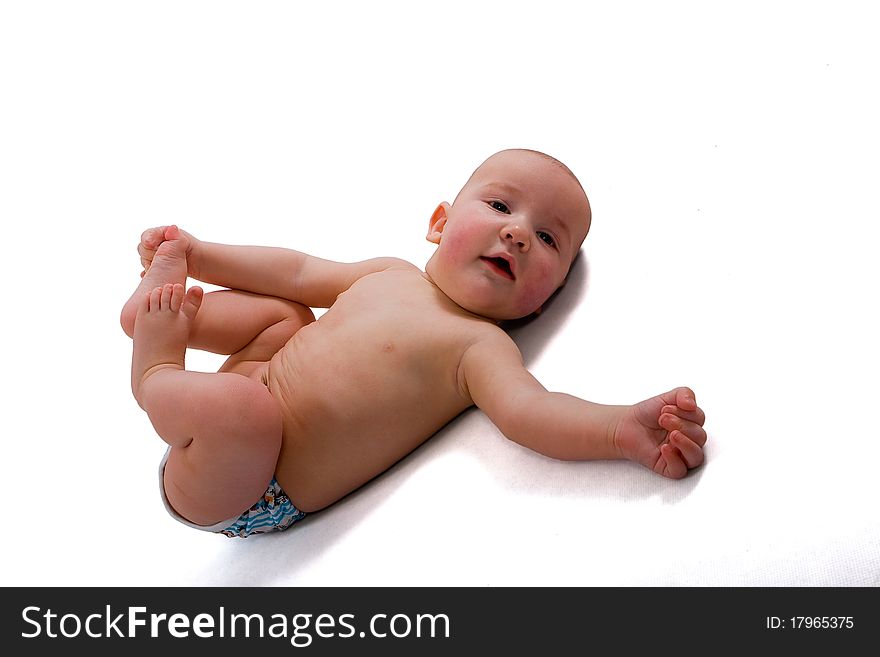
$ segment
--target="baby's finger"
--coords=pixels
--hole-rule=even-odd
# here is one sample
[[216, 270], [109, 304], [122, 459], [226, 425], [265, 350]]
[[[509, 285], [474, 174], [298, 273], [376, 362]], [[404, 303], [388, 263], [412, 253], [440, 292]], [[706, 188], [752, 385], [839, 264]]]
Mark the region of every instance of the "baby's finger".
[[156, 248], [149, 248], [142, 243], [139, 243], [137, 249], [139, 255], [142, 261], [145, 260], [151, 261], [156, 252]]
[[666, 461], [666, 466], [664, 470], [661, 474], [670, 478], [679, 479], [685, 476], [687, 472], [687, 467], [682, 459], [680, 454], [676, 448], [667, 443], [660, 446], [661, 456]]
[[164, 237], [166, 226], [160, 226], [162, 227], [149, 228], [142, 233], [141, 239], [141, 243], [149, 248], [155, 249], [164, 241]]
[[685, 411], [695, 411], [698, 407], [696, 401], [695, 394], [689, 387], [681, 387], [676, 390], [676, 404]]
[[701, 425], [705, 424], [705, 413], [699, 407], [693, 411], [686, 411], [675, 405], [666, 405], [661, 408], [661, 414], [671, 414], [681, 418], [695, 423]]
[[670, 444], [677, 448], [688, 468], [693, 468], [697, 467], [703, 463], [704, 457], [703, 451], [699, 445], [677, 430], [670, 434]]
[[669, 414], [662, 414], [658, 422], [661, 427], [669, 431], [679, 430], [699, 445], [704, 445], [707, 439], [707, 435], [702, 426], [694, 422], [682, 419], [681, 417]]

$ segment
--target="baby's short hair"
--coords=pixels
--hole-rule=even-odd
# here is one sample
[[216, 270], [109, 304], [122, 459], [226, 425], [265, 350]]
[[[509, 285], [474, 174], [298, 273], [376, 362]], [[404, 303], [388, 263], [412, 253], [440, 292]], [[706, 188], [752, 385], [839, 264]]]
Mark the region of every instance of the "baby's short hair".
[[577, 177], [569, 167], [556, 158], [543, 152], [532, 149], [522, 148], [510, 148], [499, 151], [488, 158], [475, 169], [461, 190], [463, 190], [483, 165], [490, 159], [496, 155], [506, 152], [525, 152], [534, 154], [542, 157], [564, 170], [578, 185], [586, 196], [584, 188]]
[[520, 148], [516, 149], [507, 149], [510, 150], [533, 153], [543, 157], [561, 168], [576, 181], [583, 191], [583, 187], [577, 177], [568, 166], [556, 158], [543, 152], [531, 149]]

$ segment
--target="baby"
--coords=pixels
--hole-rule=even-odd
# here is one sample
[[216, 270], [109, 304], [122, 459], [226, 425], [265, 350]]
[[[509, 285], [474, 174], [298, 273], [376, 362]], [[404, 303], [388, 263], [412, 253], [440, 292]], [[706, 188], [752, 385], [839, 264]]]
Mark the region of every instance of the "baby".
[[[123, 310], [120, 323], [133, 341], [131, 384], [134, 396], [169, 449], [160, 467], [163, 497], [170, 514], [190, 526], [235, 536], [286, 528], [309, 512], [325, 508], [397, 462], [468, 407], [478, 405], [509, 439], [556, 459], [629, 459], [669, 478], [680, 478], [703, 462], [705, 416], [689, 387], [678, 388], [631, 406], [601, 405], [545, 389], [524, 367], [519, 349], [498, 323], [535, 314], [564, 281], [591, 224], [591, 207], [583, 188], [567, 167], [547, 154], [519, 149], [498, 152], [478, 167], [451, 205], [443, 201], [430, 217], [427, 239], [438, 246], [423, 271], [404, 260], [383, 257], [345, 265], [281, 248], [224, 245], [204, 242], [173, 226], [148, 229], [138, 248], [146, 272]], [[217, 374], [184, 370], [186, 347], [230, 355]], [[184, 288], [187, 276], [229, 289], [204, 294], [200, 287]], [[316, 322], [310, 307], [329, 308]]]

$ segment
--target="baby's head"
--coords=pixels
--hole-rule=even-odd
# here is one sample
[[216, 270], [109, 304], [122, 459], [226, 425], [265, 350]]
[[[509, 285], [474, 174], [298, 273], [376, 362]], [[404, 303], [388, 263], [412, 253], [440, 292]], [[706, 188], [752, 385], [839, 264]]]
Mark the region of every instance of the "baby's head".
[[534, 150], [511, 149], [494, 154], [478, 167], [459, 193], [453, 204], [442, 202], [431, 217], [427, 239], [439, 246], [426, 265], [426, 273], [442, 291], [460, 306], [476, 314], [498, 320], [518, 319], [539, 311], [548, 298], [564, 283], [570, 267], [590, 227], [591, 211], [587, 196], [573, 173], [556, 159]]

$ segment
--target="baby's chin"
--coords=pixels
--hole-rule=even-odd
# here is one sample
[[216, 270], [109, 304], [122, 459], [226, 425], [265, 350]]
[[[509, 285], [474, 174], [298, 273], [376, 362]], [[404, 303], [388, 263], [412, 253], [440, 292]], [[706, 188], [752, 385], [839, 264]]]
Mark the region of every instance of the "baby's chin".
[[527, 306], [512, 306], [501, 301], [493, 299], [475, 299], [468, 295], [451, 295], [444, 290], [451, 300], [465, 310], [495, 322], [504, 322], [518, 320], [534, 315], [540, 311], [541, 305], [533, 307], [531, 303]]
[[528, 295], [519, 294], [509, 289], [507, 294], [501, 293], [485, 283], [479, 278], [466, 279], [460, 276], [444, 276], [442, 271], [432, 271], [430, 265], [426, 270], [430, 279], [450, 300], [463, 309], [469, 312], [495, 322], [513, 321], [525, 318], [540, 312], [544, 300], [536, 300], [536, 294]]

